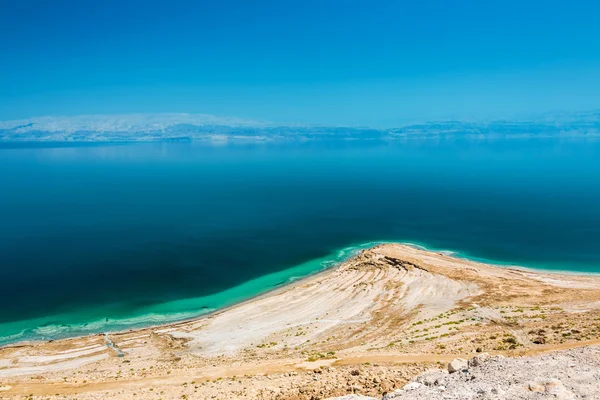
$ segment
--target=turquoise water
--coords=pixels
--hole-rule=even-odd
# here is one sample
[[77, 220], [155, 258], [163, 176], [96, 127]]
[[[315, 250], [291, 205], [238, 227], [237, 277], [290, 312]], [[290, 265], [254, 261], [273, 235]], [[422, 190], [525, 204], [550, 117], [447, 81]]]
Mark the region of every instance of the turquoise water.
[[412, 242], [432, 248], [457, 252], [461, 256], [535, 268], [600, 273], [600, 142], [589, 140], [511, 140], [507, 141], [412, 141], [393, 143], [322, 143], [208, 146], [196, 144], [65, 145], [0, 145], [0, 302], [0, 344], [27, 339], [45, 339], [145, 326], [194, 317], [235, 303], [326, 268], [379, 241]]
[[[109, 330], [117, 331], [184, 320], [202, 315], [235, 304], [289, 283], [301, 278], [309, 276], [333, 266], [364, 249], [373, 246], [376, 242], [371, 242], [346, 248], [320, 258], [314, 259], [287, 269], [262, 276], [243, 283], [239, 285], [214, 294], [193, 298], [189, 298], [154, 304], [138, 308], [135, 316], [116, 318], [108, 318], [94, 319], [97, 311], [89, 314], [84, 312], [66, 313], [3, 324], [2, 329], [10, 333], [3, 338], [3, 342], [7, 343], [28, 338], [57, 338], [103, 332]], [[56, 320], [69, 322], [64, 324], [56, 324]]]

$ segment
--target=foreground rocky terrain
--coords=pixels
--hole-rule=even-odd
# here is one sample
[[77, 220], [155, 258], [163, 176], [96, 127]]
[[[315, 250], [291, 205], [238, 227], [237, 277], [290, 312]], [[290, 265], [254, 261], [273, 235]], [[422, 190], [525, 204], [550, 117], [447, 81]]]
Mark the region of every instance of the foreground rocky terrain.
[[[600, 345], [600, 277], [557, 274], [488, 265], [397, 244], [386, 244], [367, 250], [337, 267], [205, 318], [146, 329], [45, 342], [15, 344], [0, 349], [0, 398], [43, 399], [270, 399], [312, 400], [349, 395], [396, 398], [530, 398], [559, 395], [576, 398], [598, 398], [598, 356], [596, 345]], [[458, 357], [467, 360], [484, 353], [492, 354], [490, 361], [448, 374], [445, 367]]]
[[[534, 357], [508, 358], [501, 356], [490, 356], [485, 353], [468, 360], [457, 359], [450, 363], [447, 370], [430, 371], [419, 376], [401, 388], [383, 396], [383, 400], [421, 400], [454, 399], [459, 400], [482, 399], [561, 399], [565, 400], [578, 399], [600, 399], [600, 347], [587, 347]], [[334, 398], [338, 400], [365, 399], [376, 399], [360, 395], [349, 395]]]

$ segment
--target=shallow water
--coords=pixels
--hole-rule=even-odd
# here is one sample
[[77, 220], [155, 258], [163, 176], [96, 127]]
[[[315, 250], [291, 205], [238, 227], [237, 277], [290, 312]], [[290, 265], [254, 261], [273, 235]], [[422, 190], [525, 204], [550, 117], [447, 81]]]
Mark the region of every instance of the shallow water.
[[0, 343], [33, 338], [47, 338], [147, 325], [192, 317], [244, 299], [332, 265], [374, 241], [418, 242], [432, 248], [459, 251], [461, 255], [538, 268], [600, 273], [600, 142], [591, 140], [512, 140], [486, 141], [411, 141], [392, 143], [331, 143], [224, 145], [169, 143], [114, 145], [0, 145]]

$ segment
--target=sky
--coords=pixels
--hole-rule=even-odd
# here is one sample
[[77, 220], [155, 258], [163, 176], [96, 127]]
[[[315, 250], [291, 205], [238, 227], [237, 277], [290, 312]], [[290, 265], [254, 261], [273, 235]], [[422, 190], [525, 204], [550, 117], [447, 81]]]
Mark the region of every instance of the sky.
[[162, 1], [0, 0], [0, 120], [48, 115], [111, 114], [176, 112], [203, 113], [288, 123], [347, 124], [371, 125], [403, 120], [457, 117], [490, 118], [558, 110], [562, 111], [600, 109], [600, 2], [589, 0], [484, 1], [444, 0], [395, 1], [359, 0], [274, 0]]

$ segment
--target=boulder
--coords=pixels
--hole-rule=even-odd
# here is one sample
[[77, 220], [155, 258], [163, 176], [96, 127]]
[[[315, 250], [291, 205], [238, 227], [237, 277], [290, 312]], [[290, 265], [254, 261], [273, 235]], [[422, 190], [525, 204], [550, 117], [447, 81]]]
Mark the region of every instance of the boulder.
[[457, 358], [448, 364], [448, 373], [452, 373], [463, 370], [467, 370], [468, 368], [468, 364], [467, 360], [461, 358]]

